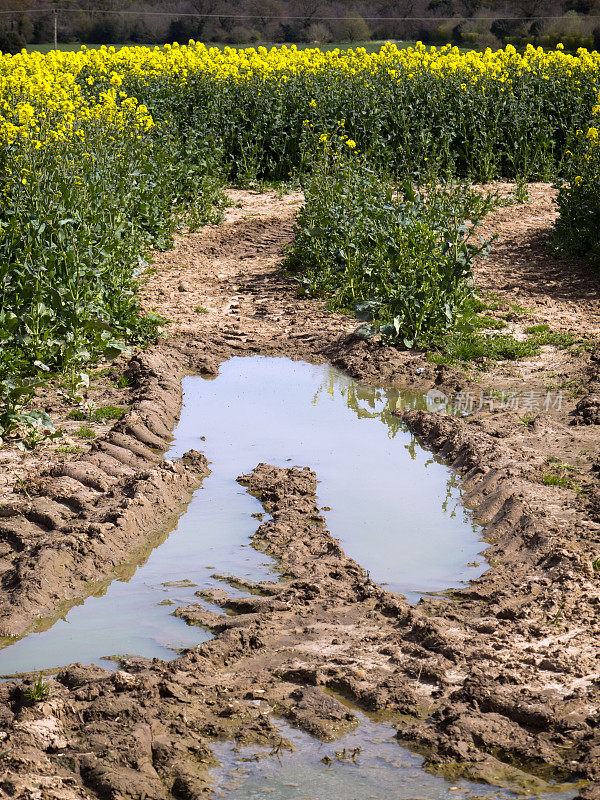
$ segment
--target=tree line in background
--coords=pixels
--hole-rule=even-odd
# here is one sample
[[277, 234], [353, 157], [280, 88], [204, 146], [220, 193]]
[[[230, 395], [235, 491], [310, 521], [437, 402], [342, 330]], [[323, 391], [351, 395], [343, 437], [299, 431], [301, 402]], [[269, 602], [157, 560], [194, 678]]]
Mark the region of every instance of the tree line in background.
[[583, 47], [600, 49], [600, 0], [401, 0], [373, 0], [369, 3], [357, 0], [0, 0], [0, 35], [0, 51], [16, 52], [30, 44], [53, 42], [55, 12], [58, 41], [63, 43], [112, 44], [122, 43], [156, 44], [193, 39], [206, 42], [246, 45], [258, 43], [303, 43], [354, 42], [373, 39], [418, 40], [432, 44], [454, 43], [466, 47], [491, 47], [512, 44], [518, 47], [530, 42], [547, 47], [562, 41], [568, 50]]

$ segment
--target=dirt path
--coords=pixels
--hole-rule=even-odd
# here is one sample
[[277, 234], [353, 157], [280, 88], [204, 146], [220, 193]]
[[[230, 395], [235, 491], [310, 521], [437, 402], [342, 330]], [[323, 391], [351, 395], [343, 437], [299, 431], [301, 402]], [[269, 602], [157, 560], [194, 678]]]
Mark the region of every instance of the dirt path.
[[[225, 595], [211, 598], [237, 616], [208, 615], [199, 605], [177, 610], [182, 617], [212, 628], [215, 638], [170, 663], [130, 659], [116, 675], [78, 665], [50, 678], [51, 696], [41, 704], [27, 705], [20, 683], [3, 684], [0, 729], [4, 758], [0, 789], [10, 798], [193, 798], [205, 796], [211, 741], [220, 735], [273, 744], [279, 739], [266, 713], [272, 708], [317, 735], [330, 736], [355, 723], [349, 711], [319, 689], [334, 688], [363, 706], [409, 715], [398, 735], [426, 748], [428, 762], [496, 781], [511, 774], [525, 781], [530, 774], [591, 780], [582, 797], [600, 798], [600, 652], [597, 647], [600, 594], [600, 490], [597, 457], [600, 416], [600, 358], [592, 351], [545, 347], [539, 357], [466, 372], [352, 337], [355, 321], [329, 312], [319, 301], [299, 299], [280, 266], [282, 247], [289, 241], [299, 197], [236, 192], [225, 224], [182, 237], [171, 252], [160, 255], [144, 279], [143, 304], [170, 318], [168, 341], [130, 363], [125, 416], [112, 427], [99, 427], [91, 447], [67, 460], [48, 447], [18, 462], [20, 482], [7, 480], [0, 518], [2, 557], [0, 621], [4, 633], [24, 633], [36, 619], [81, 593], [87, 582], [105, 577], [156, 530], [156, 517], [169, 515], [185, 502], [207, 467], [199, 453], [173, 464], [161, 458], [179, 407], [181, 375], [192, 370], [216, 375], [220, 362], [230, 356], [259, 353], [331, 362], [364, 380], [473, 398], [470, 416], [459, 418], [428, 412], [408, 412], [405, 422], [464, 475], [465, 500], [483, 524], [490, 570], [449, 599], [429, 598], [413, 609], [400, 598], [374, 585], [325, 530], [314, 503], [314, 473], [261, 466], [247, 479], [274, 518], [259, 528], [254, 543], [280, 559], [286, 581], [253, 588], [261, 593], [241, 602]], [[545, 321], [557, 330], [599, 333], [600, 305], [592, 274], [583, 264], [548, 260], [544, 245], [554, 214], [549, 187], [535, 185], [530, 205], [500, 208], [485, 224], [501, 235], [489, 260], [477, 266], [478, 285], [495, 295], [514, 332]], [[60, 423], [66, 411], [48, 394], [44, 399]], [[548, 474], [567, 475], [562, 485], [548, 485]], [[501, 392], [518, 394], [518, 402], [506, 403]]]
[[[581, 260], [562, 260], [548, 249], [548, 237], [551, 226], [557, 215], [555, 201], [557, 192], [545, 184], [531, 184], [528, 190], [529, 200], [526, 204], [509, 206], [498, 209], [482, 224], [481, 233], [486, 239], [491, 232], [499, 235], [487, 260], [480, 263], [477, 272], [477, 286], [484, 291], [490, 291], [506, 298], [516, 298], [518, 303], [535, 311], [536, 321], [550, 324], [554, 330], [572, 330], [600, 335], [600, 298], [596, 271]], [[499, 183], [498, 190], [507, 195], [512, 186]]]

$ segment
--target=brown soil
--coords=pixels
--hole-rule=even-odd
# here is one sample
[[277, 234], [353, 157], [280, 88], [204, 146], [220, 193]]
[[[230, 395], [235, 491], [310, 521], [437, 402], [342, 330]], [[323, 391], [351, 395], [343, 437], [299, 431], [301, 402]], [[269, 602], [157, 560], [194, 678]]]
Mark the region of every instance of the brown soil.
[[[357, 722], [348, 708], [321, 691], [334, 688], [365, 708], [404, 714], [398, 737], [424, 748], [428, 763], [500, 783], [509, 776], [526, 781], [524, 773], [591, 781], [581, 796], [600, 798], [600, 652], [597, 647], [600, 598], [600, 491], [597, 456], [600, 416], [600, 359], [593, 350], [544, 348], [540, 357], [465, 370], [429, 363], [423, 354], [401, 352], [353, 337], [354, 320], [328, 311], [319, 301], [300, 299], [279, 265], [301, 197], [235, 191], [226, 223], [181, 238], [171, 252], [159, 256], [145, 280], [143, 302], [171, 319], [168, 341], [131, 361], [126, 415], [112, 427], [100, 428], [91, 449], [67, 461], [48, 447], [23, 458], [8, 447], [2, 452], [11, 472], [0, 509], [1, 632], [19, 635], [85, 591], [90, 582], [108, 577], [185, 503], [207, 467], [199, 453], [172, 464], [161, 458], [180, 407], [180, 377], [187, 372], [217, 373], [220, 361], [235, 355], [262, 353], [335, 364], [366, 382], [487, 397], [465, 418], [415, 411], [405, 414], [407, 425], [463, 475], [466, 503], [483, 524], [490, 568], [467, 588], [443, 598], [429, 598], [414, 608], [371, 582], [362, 568], [346, 556], [324, 528], [314, 500], [315, 475], [307, 470], [279, 470], [262, 464], [246, 480], [273, 517], [257, 530], [253, 543], [282, 561], [282, 583], [248, 587], [257, 592], [243, 601], [221, 595], [211, 598], [236, 616], [208, 614], [199, 604], [177, 610], [181, 617], [214, 630], [215, 638], [168, 663], [131, 658], [117, 674], [75, 665], [49, 679], [50, 699], [28, 706], [20, 681], [3, 684], [0, 729], [4, 768], [0, 788], [10, 798], [194, 798], [206, 795], [211, 740], [221, 736], [276, 745], [280, 738], [268, 715], [272, 709], [319, 737], [333, 737]], [[501, 299], [499, 309], [517, 336], [532, 323], [594, 336], [600, 331], [600, 307], [594, 274], [582, 263], [551, 260], [545, 247], [554, 214], [551, 189], [534, 184], [528, 205], [502, 207], [487, 220], [486, 229], [500, 234], [489, 259], [477, 265], [477, 285]], [[501, 390], [529, 398], [529, 410], [492, 401]], [[60, 420], [66, 410], [50, 391], [40, 400]], [[550, 472], [565, 476], [565, 486], [546, 486]], [[549, 391], [563, 400], [543, 405]]]

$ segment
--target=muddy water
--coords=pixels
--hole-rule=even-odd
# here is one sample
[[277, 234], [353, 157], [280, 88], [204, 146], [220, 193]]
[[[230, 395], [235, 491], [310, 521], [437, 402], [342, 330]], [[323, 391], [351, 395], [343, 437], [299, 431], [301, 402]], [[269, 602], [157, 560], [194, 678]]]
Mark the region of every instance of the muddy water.
[[[67, 610], [62, 618], [42, 623], [45, 628], [0, 651], [0, 673], [12, 674], [79, 661], [110, 666], [104, 656], [130, 653], [171, 659], [178, 648], [193, 646], [211, 635], [172, 616], [172, 609], [198, 600], [197, 591], [220, 584], [214, 573], [258, 580], [274, 578], [276, 565], [248, 544], [264, 509], [234, 480], [263, 461], [279, 466], [308, 465], [319, 475], [318, 497], [330, 531], [340, 539], [345, 550], [369, 570], [373, 578], [417, 601], [423, 594], [457, 586], [483, 571], [478, 531], [459, 504], [459, 491], [452, 473], [418, 445], [393, 412], [406, 407], [427, 407], [427, 398], [361, 386], [331, 367], [260, 357], [231, 359], [213, 381], [193, 376], [185, 380], [184, 407], [169, 456], [179, 456], [192, 447], [206, 451], [212, 470], [171, 533], [167, 530], [154, 541], [154, 548], [123, 566], [119, 578], [96, 587], [95, 594]], [[450, 782], [422, 770], [422, 758], [399, 745], [392, 723], [372, 720], [353, 708], [361, 723], [355, 731], [326, 745], [280, 721], [281, 735], [295, 747], [272, 754], [258, 748], [235, 748], [229, 743], [217, 743], [214, 750], [222, 765], [214, 771], [214, 796], [239, 800], [376, 800], [510, 798], [514, 793], [461, 780]], [[575, 797], [576, 790], [513, 777], [510, 788], [530, 794], [552, 789], [560, 800]]]
[[419, 446], [392, 411], [406, 407], [427, 406], [427, 398], [361, 386], [335, 369], [280, 358], [235, 358], [222, 365], [218, 378], [188, 377], [184, 383], [184, 405], [170, 455], [179, 456], [192, 447], [206, 452], [212, 470], [169, 537], [137, 563], [128, 564], [119, 579], [97, 586], [96, 593], [70, 609], [59, 620], [0, 651], [0, 675], [52, 667], [76, 661], [108, 665], [102, 658], [119, 653], [172, 658], [178, 648], [193, 646], [210, 635], [170, 615], [177, 605], [198, 601], [195, 591], [217, 583], [211, 576], [214, 572], [259, 580], [273, 578], [273, 564], [248, 544], [263, 507], [234, 480], [263, 461], [279, 466], [308, 465], [319, 475], [318, 497], [329, 527], [348, 553], [371, 572], [371, 577], [416, 602], [422, 594], [458, 586], [483, 571], [478, 532], [461, 506], [453, 473]]
[[[234, 476], [251, 471], [260, 460], [276, 466], [308, 466], [315, 471], [319, 480], [317, 495], [331, 534], [339, 539], [347, 553], [370, 571], [372, 578], [416, 602], [422, 594], [457, 586], [482, 572], [481, 542], [467, 512], [460, 505], [455, 474], [420, 447], [393, 412], [404, 408], [427, 407], [426, 397], [363, 386], [329, 365], [318, 366], [277, 358], [235, 358], [222, 365], [218, 378], [208, 381], [198, 377], [186, 378], [184, 408], [176, 433], [175, 455], [179, 455], [191, 448], [205, 449], [214, 474], [205, 482], [205, 490], [218, 484], [227, 503], [237, 491]], [[226, 557], [228, 542], [222, 546], [211, 543], [216, 561]], [[194, 516], [197, 505], [188, 512]]]
[[536, 796], [548, 792], [548, 800], [567, 800], [577, 794], [573, 786], [553, 786], [516, 770], [507, 790], [462, 779], [445, 780], [441, 775], [430, 774], [422, 769], [423, 758], [400, 746], [395, 736], [396, 730], [391, 724], [371, 720], [355, 710], [361, 725], [353, 732], [331, 743], [322, 743], [281, 721], [278, 726], [282, 736], [293, 745], [293, 751], [282, 748], [275, 752], [259, 747], [235, 747], [229, 742], [219, 743], [212, 749], [222, 765], [212, 771], [215, 789], [212, 797], [230, 800], [350, 800], [473, 800], [480, 798], [490, 800], [509, 800], [517, 794]]

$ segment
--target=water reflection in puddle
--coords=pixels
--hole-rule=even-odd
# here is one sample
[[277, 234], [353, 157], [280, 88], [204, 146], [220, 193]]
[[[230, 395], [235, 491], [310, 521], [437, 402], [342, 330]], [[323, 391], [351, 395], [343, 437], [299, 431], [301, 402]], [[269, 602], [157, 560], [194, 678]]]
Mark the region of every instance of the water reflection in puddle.
[[196, 590], [217, 584], [211, 576], [214, 572], [258, 580], [273, 579], [273, 563], [249, 546], [249, 537], [256, 529], [261, 505], [236, 482], [236, 477], [253, 469], [261, 461], [280, 466], [310, 466], [319, 475], [318, 498], [331, 533], [340, 539], [345, 551], [371, 572], [372, 578], [416, 602], [422, 594], [457, 586], [482, 572], [478, 532], [460, 503], [454, 474], [421, 448], [392, 412], [405, 407], [427, 407], [425, 397], [362, 386], [330, 366], [316, 366], [279, 358], [234, 358], [223, 365], [216, 380], [189, 377], [184, 380], [184, 406], [170, 455], [179, 456], [191, 447], [206, 452], [212, 470], [178, 522], [176, 529], [161, 545], [128, 566], [117, 579], [98, 586], [95, 594], [74, 606], [49, 628], [33, 633], [0, 652], [0, 674], [12, 674], [77, 662], [106, 664], [101, 657], [124, 653], [171, 658], [175, 649], [192, 646], [210, 637], [203, 629], [190, 627], [170, 614], [175, 606], [197, 601]]
[[[185, 403], [173, 452], [181, 456], [188, 448], [205, 449], [214, 475], [204, 483], [207, 490], [210, 480], [223, 486], [226, 499], [236, 491], [234, 477], [252, 469], [260, 460], [278, 466], [308, 466], [318, 474], [318, 500], [332, 534], [339, 538], [346, 552], [371, 572], [372, 577], [415, 602], [422, 594], [456, 586], [481, 573], [480, 540], [468, 513], [460, 506], [456, 475], [417, 443], [394, 412], [403, 408], [427, 407], [424, 396], [363, 386], [329, 365], [318, 366], [282, 359], [257, 357], [233, 359], [222, 366], [219, 377], [210, 382], [194, 376], [184, 381]], [[479, 567], [467, 566], [475, 561]]]

